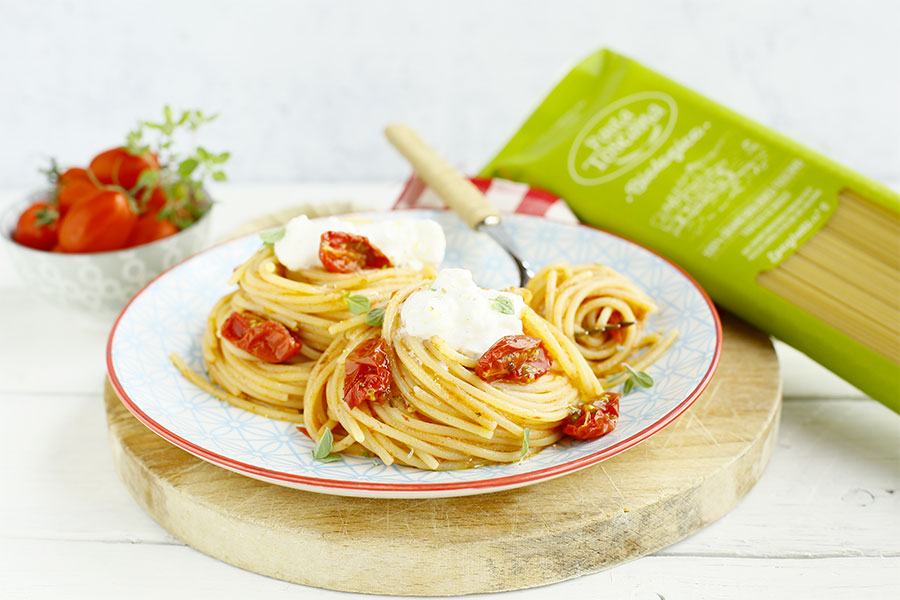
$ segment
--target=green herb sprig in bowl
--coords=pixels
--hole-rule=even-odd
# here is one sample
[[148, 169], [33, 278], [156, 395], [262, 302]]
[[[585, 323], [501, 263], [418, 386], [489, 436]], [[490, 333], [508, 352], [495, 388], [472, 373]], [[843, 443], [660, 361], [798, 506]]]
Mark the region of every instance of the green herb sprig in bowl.
[[198, 145], [187, 151], [178, 149], [178, 139], [181, 134], [188, 133], [193, 134], [200, 128], [216, 119], [218, 115], [208, 115], [198, 109], [184, 110], [177, 115], [168, 104], [163, 110], [162, 121], [141, 121], [135, 129], [128, 133], [126, 147], [129, 153], [136, 155], [152, 154], [156, 156], [160, 166], [157, 170], [143, 170], [131, 193], [142, 209], [152, 200], [154, 190], [161, 190], [165, 197], [165, 204], [158, 214], [158, 218], [169, 220], [181, 229], [188, 227], [207, 212], [211, 204], [211, 200], [204, 186], [207, 181], [223, 182], [228, 179], [223, 167], [230, 157], [230, 152], [213, 152], [202, 146]]

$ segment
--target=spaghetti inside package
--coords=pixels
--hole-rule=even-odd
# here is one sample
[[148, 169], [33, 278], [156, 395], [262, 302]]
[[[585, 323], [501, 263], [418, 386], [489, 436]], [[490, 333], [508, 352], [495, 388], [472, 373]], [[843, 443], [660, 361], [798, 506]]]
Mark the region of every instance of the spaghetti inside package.
[[557, 85], [481, 174], [525, 182], [561, 195], [583, 222], [623, 235], [656, 250], [681, 264], [704, 285], [718, 304], [800, 350], [894, 410], [900, 411], [900, 198], [897, 194], [731, 111], [625, 57], [603, 49], [581, 62]]

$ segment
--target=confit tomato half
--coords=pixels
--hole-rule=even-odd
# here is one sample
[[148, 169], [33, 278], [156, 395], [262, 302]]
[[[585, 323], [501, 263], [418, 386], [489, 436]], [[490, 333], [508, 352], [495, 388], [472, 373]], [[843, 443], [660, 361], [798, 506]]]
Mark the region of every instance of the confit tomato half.
[[222, 325], [220, 333], [227, 340], [242, 350], [266, 362], [275, 364], [286, 362], [292, 358], [300, 351], [302, 344], [298, 335], [279, 322], [264, 319], [256, 314], [244, 311], [245, 312], [233, 312]]
[[388, 268], [392, 266], [390, 260], [364, 236], [337, 231], [326, 231], [321, 235], [319, 253], [320, 260], [325, 270], [329, 272], [340, 273], [349, 273], [364, 269], [377, 269]]
[[[626, 334], [626, 329], [623, 327], [619, 327], [610, 330], [607, 332], [608, 338], [621, 345], [625, 340]], [[609, 325], [617, 325], [623, 322], [622, 314], [616, 311], [612, 313], [606, 324]]]
[[78, 202], [70, 208], [60, 225], [59, 232], [60, 247], [63, 252], [80, 253], [99, 252], [120, 249], [124, 247], [134, 227], [138, 217], [131, 207], [129, 200], [125, 194], [112, 190], [98, 192], [95, 196]]
[[619, 415], [619, 404], [620, 394], [615, 392], [605, 392], [599, 399], [591, 403], [586, 403], [570, 416], [563, 427], [563, 434], [581, 440], [590, 440], [599, 438], [611, 432], [615, 429]]
[[132, 155], [125, 147], [117, 147], [105, 151], [94, 157], [89, 166], [90, 170], [99, 182], [107, 185], [112, 184], [118, 185], [128, 190], [134, 188], [142, 172], [147, 169], [159, 169], [159, 164], [156, 156], [151, 153], [140, 155]]
[[13, 234], [13, 240], [19, 244], [39, 250], [51, 250], [57, 245], [58, 235], [58, 225], [59, 215], [54, 206], [43, 202], [38, 202], [27, 208], [20, 216]]
[[476, 374], [484, 381], [491, 382], [499, 380], [520, 383], [527, 383], [533, 381], [548, 372], [552, 362], [541, 340], [530, 336], [522, 335], [509, 335], [500, 339], [479, 358], [475, 367]]
[[346, 359], [345, 370], [343, 396], [349, 408], [354, 408], [366, 401], [375, 402], [381, 402], [387, 399], [393, 383], [387, 342], [382, 337], [374, 337], [363, 341], [352, 350]]

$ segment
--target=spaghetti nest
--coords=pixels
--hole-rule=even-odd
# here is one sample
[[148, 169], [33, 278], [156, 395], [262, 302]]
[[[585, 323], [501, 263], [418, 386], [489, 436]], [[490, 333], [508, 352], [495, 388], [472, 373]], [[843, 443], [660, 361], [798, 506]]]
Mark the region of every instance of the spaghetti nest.
[[[382, 307], [394, 292], [434, 276], [433, 268], [420, 271], [398, 268], [370, 269], [349, 273], [329, 273], [319, 267], [290, 271], [278, 262], [271, 247], [265, 246], [234, 271], [231, 281], [238, 289], [220, 299], [209, 314], [202, 344], [203, 360], [210, 381], [192, 371], [177, 355], [171, 358], [184, 376], [206, 392], [243, 409], [269, 417], [301, 423], [304, 393], [311, 375], [313, 364], [344, 330], [364, 325], [368, 315], [351, 313], [348, 298], [365, 297], [367, 306]], [[274, 364], [260, 359], [234, 345], [221, 335], [222, 327], [231, 314], [248, 312], [282, 324], [297, 335], [302, 343], [301, 351], [285, 364]]]
[[578, 350], [607, 388], [621, 384], [629, 375], [626, 365], [637, 372], [649, 367], [670, 347], [677, 337], [677, 332], [660, 333], [647, 331], [646, 320], [657, 308], [653, 301], [630, 280], [612, 269], [598, 264], [573, 266], [563, 263], [546, 266], [528, 283], [527, 288], [531, 293], [530, 306], [577, 344]]
[[[356, 322], [331, 342], [310, 372], [303, 401], [304, 424], [308, 433], [317, 440], [331, 430], [334, 453], [373, 454], [389, 465], [396, 463], [427, 469], [459, 469], [485, 464], [514, 462], [561, 439], [561, 426], [576, 405], [595, 400], [604, 390], [575, 344], [558, 329], [526, 306], [522, 314], [524, 333], [539, 339], [552, 360], [552, 370], [528, 383], [485, 382], [474, 373], [476, 360], [450, 349], [437, 337], [425, 341], [405, 334], [400, 325], [400, 307], [407, 297], [428, 284], [415, 284], [397, 292], [387, 304], [380, 330]], [[391, 397], [382, 402], [365, 402], [351, 409], [344, 399], [345, 364], [356, 346], [380, 335], [386, 344], [393, 384]]]

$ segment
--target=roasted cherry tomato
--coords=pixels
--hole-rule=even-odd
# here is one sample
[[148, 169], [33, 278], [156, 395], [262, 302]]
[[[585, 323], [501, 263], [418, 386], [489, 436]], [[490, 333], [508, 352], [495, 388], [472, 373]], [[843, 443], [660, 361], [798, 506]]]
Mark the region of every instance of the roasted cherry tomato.
[[375, 402], [381, 402], [387, 398], [392, 386], [392, 377], [387, 343], [382, 337], [374, 337], [364, 341], [354, 348], [348, 356], [345, 365], [344, 389], [343, 393], [344, 399], [350, 409], [354, 408], [366, 401]]
[[69, 168], [59, 176], [57, 191], [57, 202], [60, 213], [65, 214], [76, 203], [83, 199], [92, 197], [97, 194], [100, 190], [85, 169], [79, 168]]
[[99, 252], [123, 248], [131, 233], [138, 218], [132, 209], [125, 194], [112, 190], [105, 190], [92, 197], [78, 202], [68, 211], [59, 228], [59, 240], [62, 251], [78, 253]]
[[284, 325], [278, 322], [264, 319], [255, 314], [246, 312], [233, 312], [221, 327], [221, 335], [240, 349], [268, 363], [283, 363], [294, 357], [300, 350], [302, 346], [299, 335], [291, 331]]
[[40, 202], [31, 205], [20, 216], [13, 234], [14, 241], [22, 245], [41, 250], [51, 250], [56, 246], [58, 237], [58, 225], [59, 215], [55, 207], [47, 203]]
[[137, 246], [158, 240], [173, 235], [179, 231], [178, 227], [169, 221], [164, 219], [160, 219], [156, 213], [148, 213], [139, 217], [126, 243], [126, 247], [132, 247]]
[[118, 185], [130, 191], [136, 184], [142, 172], [147, 169], [159, 169], [159, 164], [156, 156], [150, 153], [141, 156], [133, 155], [123, 147], [117, 147], [105, 151], [97, 155], [90, 163], [90, 170], [100, 183]]
[[595, 402], [582, 405], [578, 410], [571, 415], [563, 427], [563, 434], [581, 440], [590, 440], [598, 438], [609, 433], [615, 429], [619, 413], [619, 404], [620, 394], [615, 392], [606, 392]]
[[363, 269], [375, 269], [388, 268], [392, 266], [391, 261], [364, 236], [336, 231], [328, 231], [322, 234], [320, 241], [319, 257], [325, 270], [330, 272], [343, 273], [354, 272]]
[[[626, 331], [626, 327], [618, 327], [607, 331], [608, 338], [619, 344], [623, 343], [625, 341]], [[616, 325], [623, 322], [622, 314], [616, 311], [612, 313], [606, 324], [609, 325]]]
[[524, 335], [510, 335], [502, 338], [480, 357], [475, 366], [475, 372], [483, 380], [489, 382], [501, 380], [519, 383], [526, 383], [534, 380], [545, 374], [550, 369], [551, 361], [540, 339]]

